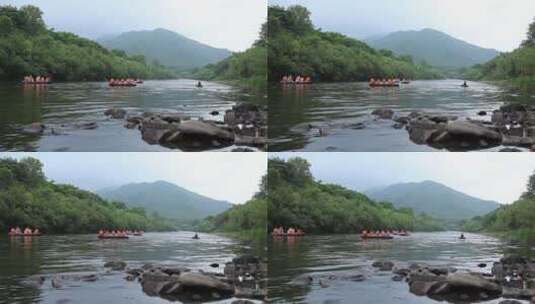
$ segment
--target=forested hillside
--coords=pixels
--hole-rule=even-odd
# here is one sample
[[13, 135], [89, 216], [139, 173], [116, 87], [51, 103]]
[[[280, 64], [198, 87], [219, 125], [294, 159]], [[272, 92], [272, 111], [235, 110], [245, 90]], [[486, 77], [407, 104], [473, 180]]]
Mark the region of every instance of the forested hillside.
[[267, 25], [263, 24], [259, 39], [254, 43], [252, 47], [243, 52], [235, 53], [229, 57], [215, 64], [211, 64], [193, 71], [193, 77], [204, 80], [223, 80], [235, 82], [245, 87], [259, 91], [263, 91], [266, 87], [267, 76], [267, 50], [266, 45], [267, 29]]
[[166, 220], [156, 215], [150, 215], [142, 208], [127, 208], [123, 203], [108, 201], [91, 192], [82, 190], [70, 185], [62, 185], [47, 180], [43, 172], [43, 165], [39, 160], [32, 158], [26, 158], [19, 161], [12, 159], [0, 159], [0, 230], [5, 232], [9, 228], [14, 226], [38, 228], [45, 233], [94, 233], [100, 229], [131, 229], [154, 230], [167, 230], [172, 229]]
[[526, 237], [533, 238], [535, 234], [535, 173], [529, 177], [527, 184], [525, 193], [516, 201], [509, 205], [505, 205], [494, 211], [483, 216], [475, 217], [465, 222], [464, 229], [476, 232], [499, 232], [516, 237]]
[[324, 32], [319, 29], [315, 29], [310, 18], [310, 13], [305, 7], [296, 5], [286, 8], [275, 6], [268, 7], [269, 49], [268, 53], [269, 69], [268, 79], [273, 82], [280, 80], [283, 75], [294, 74], [309, 75], [317, 81], [367, 81], [369, 77], [404, 77], [414, 79], [429, 79], [441, 77], [441, 73], [427, 64], [415, 64], [410, 56], [396, 56], [391, 50], [375, 50], [363, 42], [337, 33], [329, 32]]
[[274, 226], [295, 227], [300, 228], [310, 233], [355, 233], [365, 229], [380, 229], [437, 230], [441, 228], [432, 218], [424, 214], [415, 214], [411, 208], [402, 208], [396, 209], [391, 203], [374, 201], [362, 194], [345, 188], [339, 185], [325, 184], [314, 180], [310, 170], [310, 165], [306, 160], [299, 158], [294, 158], [287, 161], [279, 159], [270, 159], [268, 165], [268, 216], [269, 220], [268, 227], [271, 231]]
[[28, 5], [17, 8], [10, 6], [0, 6], [0, 79], [7, 80], [21, 80], [26, 75], [50, 75], [55, 80], [71, 81], [94, 80], [103, 80], [107, 77], [167, 78], [172, 77], [172, 73], [165, 67], [147, 63], [144, 56], [127, 56], [124, 51], [106, 49], [94, 41], [79, 37], [71, 33], [59, 32], [47, 28], [43, 20], [41, 10], [37, 7]]
[[260, 190], [252, 199], [241, 205], [236, 205], [220, 214], [208, 217], [198, 223], [197, 224], [197, 228], [202, 231], [211, 232], [223, 232], [238, 233], [242, 235], [257, 237], [266, 235], [267, 221], [267, 176], [263, 176]]
[[512, 52], [502, 54], [490, 61], [473, 67], [464, 71], [466, 76], [471, 79], [478, 80], [493, 80], [504, 81], [516, 88], [525, 91], [535, 91], [535, 20], [529, 25], [526, 37], [521, 46]]

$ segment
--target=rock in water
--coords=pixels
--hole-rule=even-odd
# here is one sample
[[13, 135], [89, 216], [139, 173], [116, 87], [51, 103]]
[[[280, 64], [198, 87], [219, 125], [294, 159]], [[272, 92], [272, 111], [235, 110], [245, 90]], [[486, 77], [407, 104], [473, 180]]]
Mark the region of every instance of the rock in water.
[[394, 112], [392, 109], [386, 108], [379, 108], [381, 109], [377, 109], [372, 112], [372, 115], [375, 115], [382, 119], [392, 119], [393, 115], [394, 117]]
[[483, 290], [493, 293], [500, 293], [502, 290], [501, 286], [481, 276], [472, 274], [464, 273], [455, 273], [449, 275], [446, 280], [448, 284], [454, 287], [464, 287]]
[[47, 127], [43, 124], [39, 122], [34, 122], [36, 123], [33, 123], [23, 129], [23, 132], [29, 134], [42, 134], [46, 128]]
[[126, 262], [120, 261], [110, 261], [104, 264], [105, 269], [106, 268], [111, 268], [111, 270], [118, 271], [124, 270], [126, 267]]
[[186, 288], [192, 288], [198, 290], [207, 289], [211, 289], [216, 290], [221, 293], [229, 294], [234, 292], [234, 288], [230, 285], [218, 279], [208, 275], [197, 273], [190, 272], [181, 274], [178, 278], [178, 283], [182, 286]]
[[62, 287], [61, 281], [59, 277], [55, 276], [56, 277], [52, 278], [51, 283], [52, 287], [56, 288], [57, 289], [63, 288]]
[[381, 271], [391, 271], [394, 266], [394, 263], [390, 261], [375, 261], [372, 265], [372, 266], [377, 268]]
[[501, 142], [502, 137], [499, 133], [479, 125], [473, 123], [461, 121], [454, 121], [456, 122], [451, 122], [446, 125], [446, 131], [450, 134], [454, 136], [461, 137], [466, 137], [476, 139], [484, 139], [489, 141], [493, 143], [497, 143]]
[[110, 108], [104, 112], [105, 115], [110, 116], [115, 119], [121, 119], [125, 118], [126, 114], [127, 114], [126, 110], [119, 108]]
[[142, 275], [141, 283], [143, 292], [150, 296], [158, 296], [164, 287], [170, 283], [173, 279], [168, 275], [158, 270], [154, 271], [146, 272]]

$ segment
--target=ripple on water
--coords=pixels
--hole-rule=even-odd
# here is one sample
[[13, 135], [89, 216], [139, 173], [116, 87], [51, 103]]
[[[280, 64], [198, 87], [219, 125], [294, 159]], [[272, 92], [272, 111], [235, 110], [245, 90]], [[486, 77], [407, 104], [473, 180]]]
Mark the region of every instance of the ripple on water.
[[[131, 114], [139, 114], [143, 112], [177, 112], [187, 116], [216, 120], [223, 120], [223, 113], [237, 103], [244, 102], [265, 103], [263, 99], [243, 92], [235, 87], [219, 83], [205, 82], [202, 89], [195, 88], [195, 80], [181, 79], [180, 80], [148, 81], [138, 87], [130, 88], [109, 87], [104, 83], [93, 82], [73, 83], [58, 83], [42, 88], [26, 87], [10, 84], [0, 84], [0, 150], [31, 150], [54, 151], [59, 149], [70, 151], [137, 151], [168, 150], [167, 148], [151, 146], [141, 140], [141, 135], [133, 130], [122, 130], [124, 121], [120, 120], [111, 120], [104, 115], [105, 110], [112, 107], [126, 108]], [[41, 122], [54, 125], [71, 125], [82, 122], [97, 122], [99, 128], [92, 130], [70, 130], [61, 136], [29, 136], [21, 133], [19, 128], [33, 122]], [[221, 115], [211, 116], [211, 111], [218, 111]]]
[[73, 274], [104, 273], [103, 264], [107, 261], [116, 259], [126, 261], [130, 267], [139, 267], [147, 263], [177, 265], [196, 270], [223, 272], [223, 266], [212, 268], [209, 264], [216, 263], [223, 265], [237, 255], [252, 250], [233, 239], [211, 234], [200, 234], [201, 240], [191, 240], [192, 232], [176, 232], [174, 233], [147, 233], [141, 237], [132, 237], [127, 240], [100, 240], [94, 235], [43, 236], [38, 238], [0, 238], [0, 304], [5, 299], [27, 303], [37, 301], [44, 303], [54, 303], [62, 299], [76, 299], [76, 303], [95, 303], [99, 302], [128, 303], [168, 303], [162, 299], [149, 297], [143, 294], [138, 282], [128, 282], [123, 279], [124, 273], [117, 273], [101, 276], [98, 281], [90, 283], [64, 282], [69, 285], [61, 289], [55, 289], [50, 286], [50, 282], [45, 282], [42, 288], [32, 288], [21, 283], [28, 277], [34, 275]]
[[[369, 88], [366, 83], [320, 83], [298, 89], [291, 86], [273, 86], [269, 88], [270, 151], [324, 151], [329, 147], [342, 151], [433, 151], [431, 147], [417, 145], [411, 142], [406, 131], [392, 129], [392, 121], [383, 122], [370, 115], [374, 109], [382, 107], [392, 108], [401, 115], [406, 115], [413, 111], [417, 111], [445, 115], [457, 116], [463, 119], [468, 117], [481, 119], [477, 114], [480, 110], [491, 112], [507, 102], [524, 102], [535, 101], [528, 96], [514, 96], [504, 93], [501, 88], [490, 84], [474, 82], [466, 89], [460, 87], [461, 80], [438, 80], [434, 81], [415, 81], [399, 88]], [[300, 127], [311, 123], [328, 126], [329, 130], [328, 135], [320, 137]], [[357, 130], [347, 128], [346, 124], [366, 121], [366, 128]]]
[[[362, 240], [356, 235], [343, 235], [309, 236], [293, 240], [271, 240], [269, 244], [269, 294], [274, 303], [329, 303], [438, 303], [425, 297], [417, 297], [411, 294], [406, 283], [392, 281], [390, 272], [379, 272], [371, 267], [372, 261], [381, 260], [393, 261], [399, 265], [406, 265], [410, 263], [422, 263], [432, 265], [449, 266], [468, 271], [485, 271], [490, 272], [493, 262], [499, 260], [505, 252], [525, 251], [533, 246], [529, 244], [509, 244], [491, 236], [465, 233], [466, 240], [459, 240], [459, 232], [439, 232], [435, 233], [414, 233], [407, 237], [400, 237], [393, 240]], [[305, 287], [295, 285], [295, 280], [307, 275], [325, 277], [330, 275], [341, 276], [360, 273], [369, 278], [362, 282], [354, 282], [346, 280], [326, 281], [329, 287], [323, 288], [316, 283]], [[479, 268], [478, 263], [487, 263], [486, 268]]]

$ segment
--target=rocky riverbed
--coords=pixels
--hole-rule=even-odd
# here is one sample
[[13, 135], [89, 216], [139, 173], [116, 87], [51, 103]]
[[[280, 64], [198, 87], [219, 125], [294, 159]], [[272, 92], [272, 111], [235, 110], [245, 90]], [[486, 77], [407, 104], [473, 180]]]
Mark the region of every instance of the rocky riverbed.
[[[109, 270], [103, 273], [70, 274], [46, 276], [33, 276], [25, 280], [24, 285], [37, 288], [49, 283], [52, 288], [59, 289], [70, 285], [94, 282], [107, 275], [112, 275], [123, 271], [125, 280], [139, 283], [142, 290], [147, 296], [158, 297], [172, 301], [179, 301], [185, 303], [195, 303], [211, 301], [216, 301], [233, 298], [239, 299], [232, 302], [237, 304], [242, 303], [255, 303], [247, 299], [263, 301], [267, 298], [266, 281], [267, 265], [255, 256], [245, 255], [236, 258], [222, 266], [223, 272], [194, 271], [190, 269], [176, 265], [168, 265], [146, 264], [140, 267], [129, 267], [126, 262], [116, 260], [105, 262], [104, 267]], [[219, 264], [211, 264], [211, 268], [220, 268]]]
[[[392, 272], [392, 281], [408, 284], [410, 293], [419, 296], [425, 296], [437, 301], [446, 301], [452, 303], [468, 303], [489, 301], [495, 299], [506, 298], [498, 303], [505, 304], [522, 304], [518, 300], [535, 302], [535, 260], [530, 260], [520, 256], [505, 256], [493, 264], [490, 272], [474, 272], [458, 271], [456, 267], [446, 266], [428, 265], [417, 263], [403, 263], [384, 260], [375, 261], [370, 267], [376, 271], [349, 271], [345, 273], [310, 275], [300, 276], [291, 283], [302, 286], [317, 284], [323, 288], [329, 288], [338, 281], [346, 281], [359, 282], [367, 280], [372, 276], [379, 273]], [[479, 267], [486, 268], [486, 264], [480, 262]]]
[[[239, 146], [232, 151], [241, 152], [249, 152], [257, 150], [267, 150], [267, 111], [265, 107], [251, 104], [238, 104], [225, 112], [223, 121], [189, 117], [177, 112], [130, 112], [122, 108], [109, 108], [103, 114], [113, 120], [123, 120], [125, 129], [138, 129], [143, 140], [147, 143], [153, 145], [159, 145], [173, 149], [177, 148], [184, 151], [200, 151], [216, 149], [232, 146]], [[86, 121], [69, 124], [53, 125], [36, 122], [21, 128], [22, 133], [33, 135], [66, 135], [75, 130], [93, 130], [99, 127], [98, 123], [94, 121]], [[212, 111], [210, 115], [215, 116], [219, 115], [219, 111]]]
[[[435, 148], [453, 151], [460, 151], [477, 150], [500, 146], [520, 147], [526, 149], [535, 150], [535, 106], [515, 104], [508, 104], [490, 113], [481, 110], [478, 114], [482, 119], [472, 119], [460, 120], [455, 116], [447, 116], [418, 112], [413, 112], [406, 116], [397, 115], [391, 108], [378, 108], [371, 113], [379, 119], [388, 119], [393, 121], [392, 127], [398, 129], [405, 128], [409, 134], [410, 140], [417, 144], [425, 144]], [[522, 150], [514, 148], [505, 148], [501, 150], [508, 152]]]

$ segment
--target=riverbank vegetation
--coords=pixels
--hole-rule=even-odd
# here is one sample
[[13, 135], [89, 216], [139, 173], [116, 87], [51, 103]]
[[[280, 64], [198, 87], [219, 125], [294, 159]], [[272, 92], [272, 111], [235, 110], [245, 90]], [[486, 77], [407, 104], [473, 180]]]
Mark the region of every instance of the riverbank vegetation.
[[526, 92], [535, 91], [535, 19], [529, 26], [526, 38], [518, 48], [511, 52], [503, 53], [487, 63], [481, 64], [465, 70], [464, 73], [468, 79], [478, 80], [501, 81], [515, 89]]
[[369, 77], [403, 77], [413, 79], [433, 79], [441, 77], [441, 73], [436, 69], [425, 63], [415, 63], [410, 56], [395, 56], [393, 52], [388, 50], [375, 50], [363, 42], [338, 33], [324, 32], [320, 29], [315, 29], [310, 18], [310, 13], [305, 7], [297, 5], [286, 8], [278, 6], [269, 6], [268, 11], [268, 56], [269, 66], [268, 79], [272, 82], [277, 82], [286, 74], [311, 76], [315, 81], [367, 81]]
[[47, 28], [43, 20], [41, 10], [37, 7], [29, 5], [18, 8], [11, 6], [0, 6], [0, 80], [21, 80], [26, 75], [51, 75], [53, 80], [64, 81], [101, 81], [108, 77], [163, 78], [173, 78], [173, 73], [162, 65], [148, 64], [143, 56], [127, 56], [124, 51], [107, 49], [95, 42], [78, 36], [71, 33], [59, 32]]
[[216, 80], [229, 81], [246, 88], [261, 92], [266, 89], [267, 76], [267, 50], [266, 45], [267, 25], [263, 24], [260, 37], [252, 47], [243, 52], [235, 53], [229, 57], [215, 64], [210, 64], [201, 68], [193, 70], [192, 74], [194, 78], [202, 80]]
[[396, 209], [391, 203], [374, 201], [362, 194], [345, 188], [339, 185], [327, 184], [315, 180], [310, 170], [310, 165], [305, 159], [295, 158], [284, 160], [275, 158], [268, 161], [268, 228], [270, 232], [276, 226], [301, 228], [308, 233], [357, 233], [364, 229], [380, 230], [385, 229], [398, 229], [426, 231], [441, 230], [440, 224], [432, 218], [424, 214], [415, 214], [411, 208], [402, 208]]
[[466, 231], [477, 232], [488, 232], [502, 234], [508, 237], [516, 239], [534, 238], [535, 234], [535, 171], [529, 178], [526, 191], [517, 201], [509, 205], [504, 205], [494, 211], [483, 216], [475, 217], [465, 222], [463, 227]]
[[266, 234], [267, 218], [267, 176], [263, 176], [260, 191], [250, 200], [243, 204], [239, 205], [235, 205], [231, 208], [217, 215], [208, 217], [203, 220], [196, 223], [196, 229], [205, 232], [221, 232], [235, 234], [248, 239], [255, 239], [264, 238]]
[[6, 231], [13, 226], [38, 228], [45, 233], [94, 233], [103, 228], [109, 229], [152, 230], [172, 230], [173, 228], [165, 219], [155, 214], [150, 215], [142, 208], [128, 208], [122, 202], [108, 201], [91, 192], [83, 190], [71, 185], [57, 184], [46, 179], [42, 169], [43, 165], [39, 160], [32, 158], [27, 158], [19, 160], [5, 158], [0, 160], [0, 231]]

